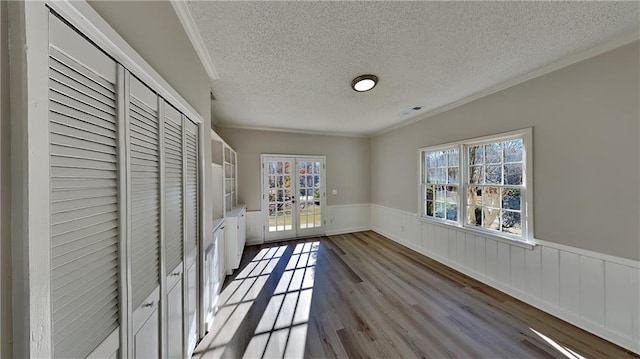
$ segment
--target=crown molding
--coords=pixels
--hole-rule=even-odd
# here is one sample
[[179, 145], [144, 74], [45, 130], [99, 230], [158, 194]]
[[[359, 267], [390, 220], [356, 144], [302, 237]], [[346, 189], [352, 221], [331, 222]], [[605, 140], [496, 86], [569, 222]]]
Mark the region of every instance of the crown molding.
[[209, 52], [202, 38], [189, 9], [188, 8], [186, 2], [182, 0], [169, 0], [177, 16], [193, 46], [211, 81], [219, 79], [219, 77]]
[[98, 14], [88, 2], [76, 0], [43, 0], [46, 5], [96, 45], [128, 70], [194, 122], [204, 123], [204, 117], [178, 92], [132, 47]]
[[564, 58], [527, 73], [493, 86], [461, 99], [435, 109], [429, 111], [419, 116], [409, 119], [388, 127], [380, 131], [371, 133], [369, 137], [375, 137], [383, 134], [421, 121], [463, 105], [506, 89], [560, 69], [617, 48], [631, 43], [640, 39], [640, 33], [636, 32], [631, 32], [596, 46]]
[[335, 136], [341, 137], [364, 138], [370, 138], [369, 134], [353, 134], [337, 132], [324, 131], [302, 130], [282, 128], [275, 128], [255, 126], [250, 126], [238, 125], [226, 123], [218, 123], [215, 128], [222, 128], [244, 130], [263, 131], [285, 133], [299, 134], [312, 135]]

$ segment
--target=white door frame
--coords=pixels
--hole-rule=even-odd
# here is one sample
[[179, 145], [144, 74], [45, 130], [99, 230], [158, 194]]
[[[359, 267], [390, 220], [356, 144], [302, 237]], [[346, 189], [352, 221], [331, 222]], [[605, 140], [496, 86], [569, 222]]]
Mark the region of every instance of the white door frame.
[[[264, 242], [273, 242], [281, 240], [325, 235], [326, 229], [326, 156], [322, 155], [261, 154], [261, 174], [260, 178], [261, 184], [261, 204]], [[291, 235], [269, 239], [268, 236], [269, 214], [268, 207], [268, 185], [266, 182], [267, 170], [264, 165], [266, 160], [273, 160], [278, 159], [291, 160], [293, 168], [291, 173], [292, 179], [292, 191], [295, 195], [296, 200], [292, 208], [292, 226]], [[306, 230], [299, 228], [299, 223], [298, 218], [300, 210], [299, 190], [298, 169], [298, 161], [308, 161], [310, 160], [319, 160], [322, 164], [320, 171], [320, 188], [321, 226], [317, 227], [313, 230]]]

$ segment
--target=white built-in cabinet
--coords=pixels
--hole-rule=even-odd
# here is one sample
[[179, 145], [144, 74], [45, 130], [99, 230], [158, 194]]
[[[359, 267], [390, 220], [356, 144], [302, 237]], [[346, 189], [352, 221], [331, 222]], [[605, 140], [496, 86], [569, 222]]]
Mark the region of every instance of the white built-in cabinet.
[[226, 241], [226, 274], [232, 274], [233, 270], [239, 267], [246, 242], [246, 209], [244, 205], [242, 206], [238, 206], [232, 210], [227, 212], [227, 216], [225, 218], [225, 225], [226, 231], [225, 235]]
[[224, 265], [225, 261], [223, 249], [224, 245], [224, 235], [225, 227], [223, 222], [214, 230], [211, 243], [204, 252], [204, 274], [205, 282], [203, 286], [203, 308], [205, 332], [209, 331], [213, 322], [216, 312], [218, 299], [221, 288], [224, 281], [225, 271]]
[[213, 204], [214, 206], [214, 221], [224, 221], [224, 271], [228, 274], [232, 274], [233, 270], [238, 268], [246, 241], [246, 206], [238, 203], [237, 170], [237, 154], [217, 133], [211, 130], [212, 152], [212, 173], [214, 192]]
[[[42, 112], [26, 111], [27, 131], [17, 133], [16, 141], [23, 141], [24, 152], [18, 151], [17, 158], [25, 158], [45, 169], [42, 176], [34, 176], [32, 169], [15, 168], [25, 177], [27, 193], [41, 192], [39, 198], [17, 194], [27, 211], [39, 210], [40, 217], [17, 218], [28, 225], [24, 245], [35, 243], [44, 260], [32, 264], [36, 256], [29, 250], [25, 265], [41, 270], [41, 276], [17, 267], [16, 275], [31, 286], [16, 295], [23, 295], [28, 304], [16, 309], [16, 313], [35, 305], [34, 298], [46, 304], [38, 306], [37, 315], [23, 315], [27, 336], [18, 340], [15, 356], [64, 358], [99, 357], [148, 358], [189, 358], [203, 333], [198, 329], [200, 294], [200, 267], [209, 264], [201, 259], [201, 232], [202, 138], [204, 134], [200, 120], [180, 102], [165, 100], [157, 83], [148, 84], [70, 25], [69, 21], [41, 3], [11, 4], [30, 26], [26, 43], [39, 50], [26, 52], [28, 66], [22, 76], [27, 79], [25, 106]], [[214, 246], [213, 266], [221, 266], [221, 252]], [[211, 289], [219, 290], [221, 280], [219, 274]], [[31, 21], [41, 19], [46, 25]]]

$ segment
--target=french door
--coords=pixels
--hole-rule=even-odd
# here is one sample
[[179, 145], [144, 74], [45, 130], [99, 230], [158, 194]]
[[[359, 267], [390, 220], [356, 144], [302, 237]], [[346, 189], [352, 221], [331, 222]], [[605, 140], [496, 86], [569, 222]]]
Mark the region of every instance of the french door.
[[265, 241], [273, 241], [285, 239], [321, 235], [325, 233], [325, 210], [326, 206], [325, 183], [325, 156], [288, 156], [262, 155], [263, 198], [262, 205], [265, 227]]

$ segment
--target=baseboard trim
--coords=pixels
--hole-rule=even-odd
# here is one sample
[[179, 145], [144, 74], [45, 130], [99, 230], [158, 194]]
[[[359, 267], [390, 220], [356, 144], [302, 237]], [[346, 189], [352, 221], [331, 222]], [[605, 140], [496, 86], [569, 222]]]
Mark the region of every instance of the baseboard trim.
[[365, 231], [371, 230], [371, 228], [369, 227], [355, 227], [353, 228], [343, 229], [332, 231], [327, 231], [326, 234], [328, 236], [345, 234], [350, 233]]
[[569, 312], [559, 307], [527, 294], [513, 287], [504, 284], [487, 276], [464, 267], [451, 260], [426, 249], [420, 248], [389, 233], [376, 226], [372, 226], [371, 230], [403, 246], [437, 261], [457, 271], [503, 292], [534, 307], [574, 325], [582, 329], [600, 337], [635, 353], [640, 355], [640, 343], [635, 342], [627, 337], [607, 328]]

